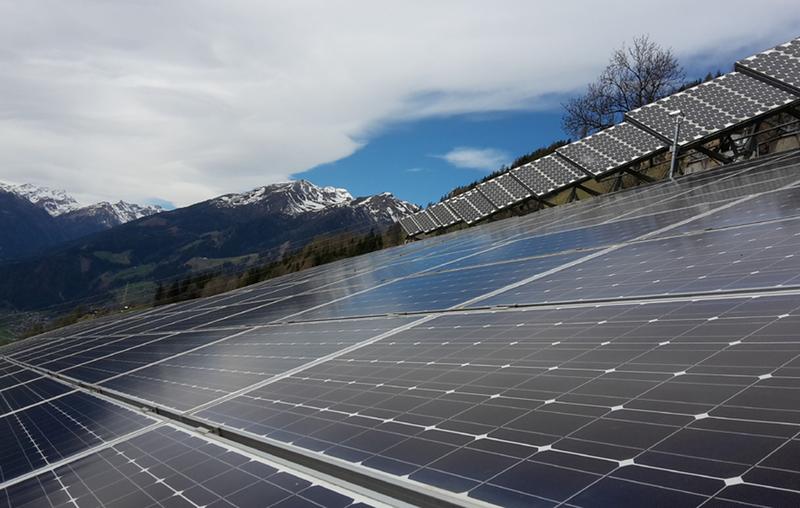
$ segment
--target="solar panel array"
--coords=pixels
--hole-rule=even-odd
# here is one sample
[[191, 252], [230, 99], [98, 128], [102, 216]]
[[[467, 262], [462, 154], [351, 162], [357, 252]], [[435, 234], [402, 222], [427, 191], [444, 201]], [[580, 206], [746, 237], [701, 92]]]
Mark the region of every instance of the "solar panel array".
[[766, 80], [783, 87], [795, 93], [800, 95], [800, 37], [774, 48], [737, 62], [736, 69], [753, 75], [758, 78]]
[[479, 185], [477, 188], [481, 194], [485, 196], [494, 206], [497, 209], [502, 209], [518, 201], [497, 179], [493, 179]]
[[554, 191], [557, 186], [554, 180], [545, 174], [541, 169], [540, 164], [529, 163], [513, 169], [508, 173], [516, 178], [528, 188], [537, 196], [544, 196]]
[[430, 211], [431, 210], [424, 210], [414, 215], [415, 219], [418, 223], [424, 232], [432, 231], [440, 226]]
[[[327, 475], [265, 457], [258, 449], [295, 452], [369, 480], [377, 491], [386, 482], [407, 492], [453, 505], [550, 506], [644, 505], [657, 499], [669, 506], [749, 505], [791, 506], [800, 502], [798, 387], [800, 372], [800, 244], [800, 154], [789, 154], [689, 176], [679, 181], [632, 189], [454, 233], [298, 272], [226, 294], [60, 329], [2, 349], [0, 363], [1, 416], [0, 506], [70, 505], [219, 506], [345, 506], [381, 503], [382, 495], [347, 484], [334, 486]], [[139, 410], [141, 406], [179, 415], [192, 426], [218, 430], [239, 447]], [[87, 392], [88, 386], [117, 402]]]
[[164, 425], [121, 442], [112, 444], [79, 459], [46, 471], [6, 488], [0, 501], [0, 506], [7, 507], [115, 506], [226, 507], [234, 506], [307, 507], [331, 506], [366, 507], [360, 496], [329, 485], [325, 486], [274, 463], [207, 440], [180, 428]]
[[482, 191], [478, 189], [474, 189], [463, 194], [465, 199], [465, 200], [471, 204], [475, 209], [479, 211], [482, 217], [486, 217], [496, 211], [498, 207], [490, 201]]
[[514, 199], [514, 202], [518, 202], [532, 196], [531, 190], [527, 187], [517, 178], [509, 172], [501, 175], [497, 179], [498, 183], [507, 191], [511, 194]]
[[406, 216], [399, 220], [401, 226], [407, 235], [408, 236], [413, 236], [419, 233], [423, 232], [421, 228], [412, 216]]
[[617, 125], [604, 130], [596, 134], [570, 144], [558, 149], [558, 153], [593, 175], [598, 176], [615, 169], [635, 162], [641, 158], [650, 156], [667, 148], [666, 143], [659, 139], [627, 122], [623, 122]]
[[[456, 221], [439, 225], [445, 227], [461, 220], [471, 225], [501, 209], [534, 197], [541, 198], [592, 177], [599, 177], [630, 166], [667, 150], [673, 141], [676, 118], [671, 114], [678, 110], [682, 113], [679, 146], [688, 147], [704, 143], [726, 131], [733, 129], [760, 117], [800, 103], [800, 38], [738, 62], [735, 71], [629, 112], [621, 123], [557, 149], [556, 153], [523, 165], [479, 185], [481, 196], [471, 195], [472, 206], [451, 206]], [[436, 230], [422, 225], [419, 217], [423, 212], [412, 215], [422, 227], [416, 227], [408, 220], [400, 221], [409, 237]], [[484, 196], [491, 202], [491, 207], [484, 202]]]
[[798, 101], [798, 97], [767, 83], [738, 72], [733, 72], [626, 113], [626, 119], [660, 136], [667, 142], [674, 136], [675, 119], [669, 114], [674, 111], [681, 111], [683, 115], [679, 144], [684, 145], [697, 142], [756, 117], [769, 113]]
[[[792, 152], [686, 176], [678, 181], [634, 188], [317, 267], [216, 296], [80, 323], [6, 346], [0, 352], [0, 507], [77, 506], [384, 506], [390, 504], [473, 506], [800, 506], [800, 336], [800, 152]], [[521, 167], [424, 215], [428, 227], [448, 221], [446, 210], [474, 222], [500, 205], [500, 187], [513, 197], [584, 175], [567, 157], [577, 151], [564, 152]], [[637, 131], [620, 126], [584, 141], [583, 148], [620, 160], [636, 154], [622, 149]], [[422, 227], [417, 217], [403, 227]]]
[[430, 207], [430, 211], [436, 218], [442, 226], [448, 226], [455, 223], [459, 221], [459, 219], [450, 209], [447, 204], [443, 203], [439, 203]]
[[461, 217], [464, 222], [470, 224], [484, 217], [484, 213], [475, 206], [472, 201], [468, 200], [466, 195], [455, 196], [450, 202], [451, 209]]

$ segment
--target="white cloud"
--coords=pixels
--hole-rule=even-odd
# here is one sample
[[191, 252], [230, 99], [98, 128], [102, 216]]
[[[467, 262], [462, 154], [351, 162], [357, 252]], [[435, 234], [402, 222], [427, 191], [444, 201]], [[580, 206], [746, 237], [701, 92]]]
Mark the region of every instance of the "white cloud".
[[347, 156], [385, 123], [436, 115], [552, 106], [553, 94], [580, 88], [603, 67], [611, 50], [645, 29], [663, 45], [672, 46], [684, 62], [695, 56], [735, 58], [795, 36], [800, 17], [795, 0], [766, 0], [753, 9], [751, 1], [674, 1], [667, 10], [654, 2], [592, 1], [538, 2], [512, 0], [500, 6], [484, 1], [331, 2], [320, 0], [277, 2], [194, 0], [94, 1], [0, 0], [0, 180], [37, 183], [76, 192], [83, 201], [165, 199], [180, 205], [228, 192], [286, 179], [294, 172]]
[[442, 158], [455, 167], [488, 171], [492, 171], [498, 169], [510, 161], [509, 155], [503, 151], [491, 148], [483, 148], [457, 147], [445, 154], [437, 157]]

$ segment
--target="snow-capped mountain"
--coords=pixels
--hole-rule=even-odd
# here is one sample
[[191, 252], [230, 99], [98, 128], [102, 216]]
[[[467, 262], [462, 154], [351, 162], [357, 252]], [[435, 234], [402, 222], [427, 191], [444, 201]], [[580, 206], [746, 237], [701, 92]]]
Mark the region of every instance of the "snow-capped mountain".
[[298, 180], [293, 182], [274, 184], [257, 188], [241, 194], [229, 194], [211, 200], [211, 204], [220, 208], [255, 208], [259, 214], [279, 214], [295, 216], [312, 212], [322, 212], [344, 207], [364, 211], [370, 215], [377, 224], [390, 225], [406, 214], [413, 213], [418, 210], [416, 205], [395, 198], [391, 193], [355, 198], [345, 189], [332, 187], [321, 187], [305, 180]]
[[356, 198], [349, 203], [350, 206], [361, 208], [367, 211], [377, 222], [390, 224], [398, 221], [402, 217], [419, 211], [419, 207], [411, 203], [397, 199], [390, 193], [386, 192], [381, 194], [365, 197]]
[[347, 190], [333, 187], [319, 187], [310, 182], [303, 180], [264, 186], [239, 194], [227, 194], [213, 200], [214, 204], [221, 207], [239, 207], [256, 206], [269, 213], [282, 213], [288, 215], [295, 215], [307, 212], [318, 211], [330, 206], [349, 202], [354, 199]]
[[76, 199], [63, 190], [34, 185], [28, 183], [17, 185], [0, 182], [0, 189], [18, 196], [45, 210], [51, 217], [58, 217], [68, 215], [75, 217], [94, 217], [99, 225], [112, 227], [163, 211], [162, 207], [149, 205], [144, 206], [123, 201], [115, 203], [101, 202], [86, 206], [81, 206]]
[[163, 211], [159, 206], [143, 206], [122, 201], [115, 203], [104, 202], [82, 207], [77, 200], [63, 190], [56, 190], [31, 184], [14, 185], [0, 182], [0, 213], [5, 221], [16, 226], [6, 225], [4, 234], [0, 236], [0, 260], [28, 256], [49, 247], [90, 234], [106, 230]]
[[148, 205], [143, 206], [122, 201], [115, 203], [110, 203], [105, 201], [74, 210], [68, 214], [74, 217], [94, 217], [97, 222], [108, 227], [112, 227], [158, 213], [163, 212], [162, 208], [158, 206]]
[[54, 217], [79, 209], [81, 206], [75, 199], [63, 190], [57, 189], [52, 189], [27, 183], [19, 185], [7, 184], [0, 181], [0, 189], [9, 192], [25, 199], [45, 210], [50, 215]]

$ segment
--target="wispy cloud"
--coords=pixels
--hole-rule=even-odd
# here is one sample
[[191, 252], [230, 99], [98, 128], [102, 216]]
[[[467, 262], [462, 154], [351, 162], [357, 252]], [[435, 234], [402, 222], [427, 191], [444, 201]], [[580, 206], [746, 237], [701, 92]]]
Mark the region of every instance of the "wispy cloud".
[[457, 147], [445, 154], [438, 156], [446, 161], [455, 167], [488, 171], [492, 171], [509, 162], [510, 159], [509, 154], [501, 150], [490, 148]]
[[425, 168], [419, 167], [413, 167], [405, 170], [407, 172], [412, 173], [416, 173], [425, 171]]

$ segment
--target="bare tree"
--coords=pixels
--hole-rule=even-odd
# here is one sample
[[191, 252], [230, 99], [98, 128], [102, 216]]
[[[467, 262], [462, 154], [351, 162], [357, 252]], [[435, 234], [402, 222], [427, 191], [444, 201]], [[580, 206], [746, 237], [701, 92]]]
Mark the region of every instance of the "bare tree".
[[571, 135], [580, 138], [613, 125], [619, 121], [624, 113], [652, 102], [670, 94], [681, 86], [686, 75], [671, 50], [663, 48], [654, 42], [645, 34], [633, 39], [631, 46], [624, 45], [613, 53], [608, 65], [597, 80], [588, 85], [585, 95], [571, 99], [564, 104], [563, 129]]

